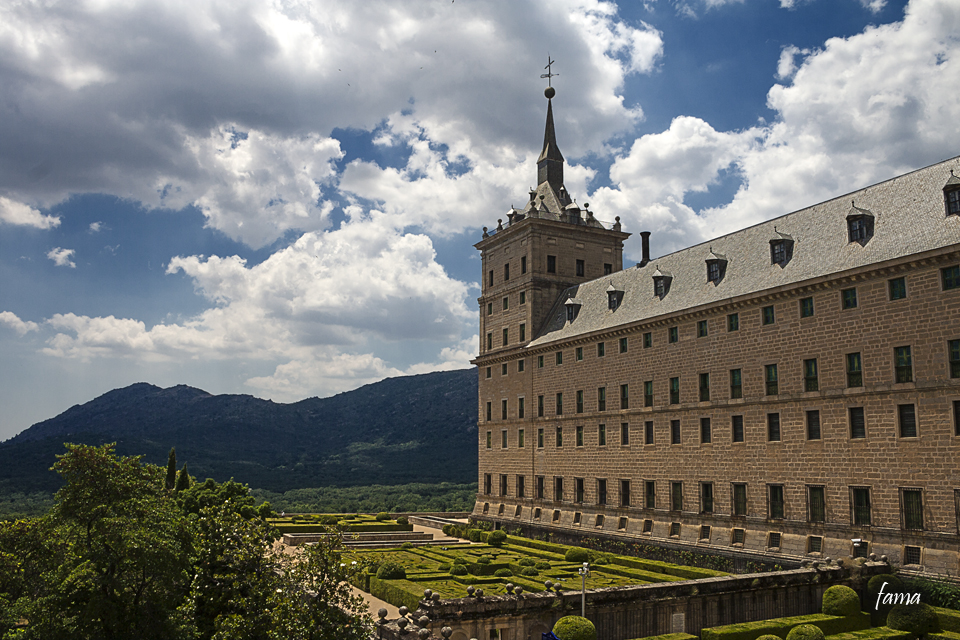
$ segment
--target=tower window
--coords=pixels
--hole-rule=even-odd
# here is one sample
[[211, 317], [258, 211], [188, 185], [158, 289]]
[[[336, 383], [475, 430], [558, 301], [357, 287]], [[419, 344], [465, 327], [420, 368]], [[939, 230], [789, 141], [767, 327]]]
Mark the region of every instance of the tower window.
[[762, 308], [762, 325], [771, 325], [775, 323], [775, 311], [774, 306], [770, 305]]
[[727, 320], [728, 332], [739, 331], [739, 318], [738, 313], [734, 313], [727, 316]]
[[803, 318], [812, 317], [814, 314], [814, 302], [812, 297], [800, 299], [800, 317]]
[[488, 276], [488, 286], [493, 286], [494, 284], [494, 271], [490, 269]]
[[892, 279], [888, 281], [889, 291], [889, 297], [891, 301], [907, 298], [907, 293], [905, 280], [904, 276], [899, 278]]
[[856, 288], [852, 288], [850, 289], [841, 290], [842, 309], [846, 310], [858, 307], [857, 292]]
[[776, 364], [765, 365], [766, 395], [770, 396], [779, 394], [778, 386], [778, 368]]
[[527, 260], [526, 256], [522, 256], [521, 259], [521, 274], [526, 274], [527, 270]]
[[577, 258], [576, 263], [576, 275], [579, 277], [584, 277], [585, 273], [585, 261]]
[[613, 265], [609, 263], [604, 263], [604, 275], [608, 275], [612, 274], [613, 270]]
[[912, 369], [912, 359], [910, 346], [895, 347], [895, 381], [899, 383], [913, 382]]
[[556, 256], [548, 255], [547, 258], [547, 272], [554, 274], [557, 272], [556, 263]]
[[504, 264], [504, 280], [507, 281], [510, 279], [510, 267], [509, 263], [505, 263], [507, 264]]

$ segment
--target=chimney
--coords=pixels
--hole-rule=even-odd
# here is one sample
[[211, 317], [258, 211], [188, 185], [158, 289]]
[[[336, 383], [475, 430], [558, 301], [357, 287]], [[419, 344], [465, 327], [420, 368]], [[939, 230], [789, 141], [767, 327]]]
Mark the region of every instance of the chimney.
[[638, 266], [642, 268], [644, 266], [650, 262], [650, 254], [649, 239], [652, 232], [644, 231], [640, 233], [642, 240], [642, 258]]

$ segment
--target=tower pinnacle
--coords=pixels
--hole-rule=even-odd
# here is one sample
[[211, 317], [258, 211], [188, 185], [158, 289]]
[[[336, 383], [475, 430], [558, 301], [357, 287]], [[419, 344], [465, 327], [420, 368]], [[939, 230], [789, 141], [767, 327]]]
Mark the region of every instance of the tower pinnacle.
[[544, 93], [548, 100], [548, 104], [544, 136], [543, 148], [537, 162], [538, 170], [538, 185], [547, 182], [558, 193], [563, 186], [563, 171], [564, 159], [557, 145], [552, 108], [552, 98], [557, 93], [553, 87], [547, 87]]

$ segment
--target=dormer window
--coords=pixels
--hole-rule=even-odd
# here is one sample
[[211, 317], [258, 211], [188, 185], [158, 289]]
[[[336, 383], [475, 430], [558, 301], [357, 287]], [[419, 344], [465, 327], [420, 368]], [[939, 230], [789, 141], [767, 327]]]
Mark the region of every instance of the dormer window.
[[611, 283], [606, 290], [608, 298], [608, 309], [613, 311], [620, 307], [624, 291], [616, 289]]
[[707, 280], [715, 285], [719, 284], [725, 274], [725, 270], [727, 262], [725, 256], [716, 253], [711, 250], [706, 259], [707, 273]]
[[573, 322], [576, 318], [578, 314], [581, 307], [581, 302], [574, 298], [570, 298], [565, 302], [567, 322]]
[[792, 237], [786, 234], [779, 232], [775, 230], [775, 237], [770, 240], [771, 264], [783, 267], [791, 260], [792, 256], [794, 241]]
[[947, 216], [956, 215], [960, 216], [960, 179], [955, 175], [951, 168], [951, 176], [944, 187], [944, 197], [946, 213]]
[[868, 210], [857, 207], [854, 202], [846, 218], [848, 227], [849, 242], [856, 242], [863, 246], [872, 238], [874, 227], [874, 215]]
[[672, 276], [668, 273], [657, 268], [653, 275], [654, 287], [654, 295], [662, 300], [669, 292]]

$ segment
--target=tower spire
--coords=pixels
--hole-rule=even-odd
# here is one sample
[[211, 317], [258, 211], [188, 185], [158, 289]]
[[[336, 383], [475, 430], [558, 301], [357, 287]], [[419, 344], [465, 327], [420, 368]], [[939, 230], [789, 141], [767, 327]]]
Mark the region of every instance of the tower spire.
[[[564, 159], [557, 145], [552, 108], [552, 99], [557, 92], [551, 85], [545, 89], [544, 94], [548, 101], [543, 148], [537, 162], [538, 170], [538, 184], [548, 183], [557, 193], [563, 186], [563, 171]], [[540, 76], [548, 78], [548, 86], [551, 78], [557, 74], [553, 74], [551, 67], [554, 61], [548, 57], [548, 73]]]

